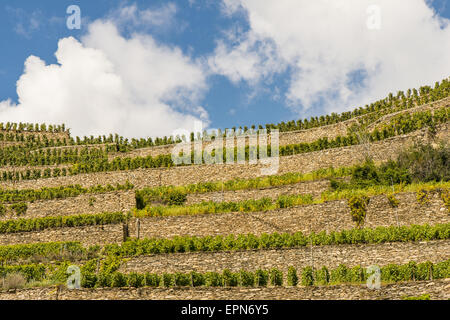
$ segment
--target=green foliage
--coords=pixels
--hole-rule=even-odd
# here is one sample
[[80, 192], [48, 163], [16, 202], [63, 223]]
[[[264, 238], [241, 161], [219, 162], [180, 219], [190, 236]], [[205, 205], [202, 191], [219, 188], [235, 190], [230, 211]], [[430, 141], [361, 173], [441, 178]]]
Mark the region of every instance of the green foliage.
[[167, 239], [157, 238], [130, 240], [120, 245], [116, 244], [109, 244], [104, 247], [105, 254], [121, 257], [179, 252], [187, 252], [235, 250], [270, 249], [300, 247], [305, 246], [312, 242], [315, 245], [382, 243], [391, 242], [426, 241], [450, 239], [450, 224], [438, 224], [433, 226], [425, 225], [417, 225], [397, 227], [393, 226], [383, 227], [345, 230], [326, 233], [312, 234], [305, 236], [302, 232], [281, 234], [277, 233], [256, 236], [251, 234], [235, 236], [195, 237], [186, 236]]
[[288, 268], [287, 280], [288, 286], [297, 286], [298, 282], [298, 278], [296, 269], [292, 266]]
[[226, 269], [225, 269], [222, 274], [223, 282], [224, 286], [231, 287], [233, 287], [238, 286], [239, 282], [239, 274], [231, 272], [230, 270]]
[[169, 187], [161, 187], [153, 189], [148, 188], [141, 190], [136, 191], [136, 201], [138, 209], [143, 209], [147, 205], [155, 204], [172, 205], [182, 205], [186, 202], [187, 198], [187, 193], [183, 191], [179, 188]]
[[[187, 274], [183, 273], [165, 273], [161, 275], [149, 273], [138, 273], [134, 272], [126, 274], [113, 270], [102, 270], [97, 274], [93, 271], [94, 259], [82, 266], [82, 286], [88, 288], [111, 287], [132, 287], [136, 288], [143, 287], [193, 287], [205, 286], [214, 287], [233, 287], [237, 286], [248, 287], [257, 286], [264, 287], [269, 285], [274, 286], [283, 286], [283, 274], [279, 269], [263, 270], [259, 269], [254, 272], [242, 270], [236, 274], [226, 269], [222, 273], [212, 272], [202, 273], [192, 272]], [[450, 260], [435, 263], [427, 262], [418, 264], [413, 261], [402, 265], [391, 264], [381, 267], [381, 280], [385, 282], [418, 281], [434, 279], [444, 279], [450, 277]], [[301, 269], [301, 285], [306, 286], [348, 283], [364, 283], [368, 277], [365, 269], [360, 266], [349, 267], [342, 264], [330, 271], [325, 267], [315, 270], [309, 266]], [[65, 262], [54, 265], [39, 264], [4, 266], [0, 267], [0, 278], [12, 274], [21, 274], [29, 281], [40, 281], [49, 280], [59, 283], [64, 283], [68, 276], [66, 272], [69, 262]], [[298, 281], [296, 268], [290, 267], [287, 274], [287, 285], [296, 286]]]
[[152, 188], [146, 188], [136, 191], [136, 199], [138, 204], [138, 208], [141, 209], [148, 205], [159, 202], [163, 203], [170, 193], [188, 194], [197, 193], [204, 193], [218, 191], [231, 191], [249, 189], [258, 189], [279, 186], [294, 184], [301, 182], [326, 178], [341, 177], [349, 175], [352, 169], [344, 167], [338, 169], [330, 168], [317, 170], [313, 172], [305, 174], [301, 173], [288, 173], [281, 175], [276, 175], [247, 179], [237, 178], [223, 182], [204, 182], [182, 186], [164, 186]]
[[151, 287], [158, 287], [160, 284], [162, 280], [162, 278], [157, 274], [150, 273], [146, 273], [144, 274], [145, 282], [146, 286]]
[[94, 287], [96, 288], [103, 287], [111, 287], [112, 283], [112, 274], [107, 272], [100, 272], [97, 276], [97, 282]]
[[416, 296], [405, 296], [401, 299], [406, 300], [431, 300], [429, 294], [422, 294], [424, 295]]
[[222, 286], [223, 282], [223, 278], [222, 278], [221, 274], [220, 274], [216, 272], [209, 272], [205, 274], [205, 285], [208, 286], [213, 287], [217, 287]]
[[[111, 286], [114, 287], [126, 287], [127, 285], [127, 277], [123, 274], [119, 272], [114, 272], [113, 274], [112, 272]], [[129, 282], [132, 283], [132, 282], [133, 281]]]
[[204, 286], [206, 282], [204, 274], [203, 274], [196, 272], [192, 271], [194, 272], [191, 272], [192, 286], [195, 287]]
[[279, 270], [276, 268], [274, 268], [270, 270], [269, 276], [270, 284], [273, 286], [282, 286], [283, 284], [283, 273]]
[[416, 145], [400, 153], [395, 161], [391, 160], [381, 165], [377, 166], [370, 160], [364, 162], [363, 164], [354, 166], [351, 175], [351, 181], [348, 183], [331, 180], [331, 188], [334, 190], [354, 189], [365, 188], [370, 186], [383, 185], [388, 186], [394, 184], [403, 184], [446, 181], [450, 181], [450, 172], [448, 169], [450, 166], [450, 146], [442, 144], [436, 149], [431, 145]]
[[387, 195], [388, 200], [392, 208], [397, 208], [399, 205], [399, 200], [392, 194], [388, 194], [390, 195]]
[[26, 232], [37, 231], [52, 228], [73, 227], [95, 225], [118, 224], [126, 221], [127, 217], [121, 212], [116, 213], [105, 213], [93, 215], [89, 214], [69, 216], [53, 216], [41, 218], [29, 219], [23, 219], [0, 221], [0, 233], [7, 233]]
[[450, 190], [446, 189], [440, 191], [442, 192], [440, 193], [441, 197], [444, 202], [444, 203], [449, 211], [450, 211]]
[[332, 284], [339, 283], [343, 283], [350, 282], [349, 272], [349, 268], [346, 266], [342, 264], [340, 264], [336, 269], [332, 269], [330, 273], [330, 283], [334, 283]]
[[[150, 168], [171, 167], [177, 165], [173, 162], [171, 154], [164, 154], [153, 157], [152, 156], [131, 158], [127, 157], [117, 157], [108, 161], [107, 152], [103, 150], [98, 150], [99, 155], [92, 157], [89, 156], [84, 159], [78, 160], [69, 168], [37, 169], [21, 171], [4, 171], [0, 173], [0, 180], [7, 181], [32, 180], [42, 178], [58, 177], [66, 174], [73, 175], [85, 173], [130, 170]], [[413, 114], [401, 114], [396, 116], [381, 128], [379, 128], [370, 134], [370, 141], [377, 141], [389, 138], [397, 135], [409, 133], [430, 126], [436, 126], [449, 120], [448, 108], [444, 107], [434, 112], [429, 111], [417, 112]], [[330, 141], [325, 137], [310, 143], [302, 143], [283, 146], [279, 147], [279, 156], [285, 156], [323, 150], [333, 148], [355, 145], [361, 143], [355, 133], [351, 133], [346, 136], [339, 136]], [[444, 171], [446, 162], [441, 162], [447, 158], [441, 158], [439, 168], [425, 171], [427, 179], [432, 179]], [[224, 150], [223, 157], [225, 158], [228, 151], [237, 155], [237, 147], [232, 150]], [[250, 150], [248, 145], [245, 149], [245, 159], [249, 160]], [[191, 153], [191, 161], [198, 156], [193, 153]], [[271, 149], [268, 145], [268, 154], [271, 154]], [[422, 171], [414, 171], [422, 176]], [[22, 159], [29, 159], [25, 155]], [[384, 133], [379, 135], [380, 130]], [[258, 157], [259, 152], [256, 149]]]
[[328, 270], [327, 267], [324, 266], [320, 269], [315, 271], [315, 281], [316, 285], [326, 285], [329, 283], [330, 279], [330, 275]]
[[83, 272], [82, 275], [81, 282], [81, 286], [84, 288], [94, 288], [98, 280], [97, 276], [95, 273], [91, 272]]
[[365, 196], [353, 196], [348, 200], [348, 204], [350, 208], [352, 217], [352, 220], [356, 222], [357, 226], [359, 227], [363, 225], [367, 210], [367, 206], [369, 203], [369, 198]]
[[434, 148], [432, 145], [426, 144], [422, 144], [416, 145], [405, 151], [400, 154], [397, 161], [400, 167], [407, 168], [412, 178], [412, 181], [420, 181], [424, 182], [433, 181], [450, 181], [450, 172], [448, 168], [450, 167], [450, 144], [447, 143], [446, 145], [442, 144], [438, 148]]
[[175, 285], [175, 276], [173, 274], [165, 273], [162, 276], [162, 285], [165, 287], [171, 287]]
[[274, 210], [280, 208], [286, 208], [299, 205], [304, 205], [313, 203], [314, 201], [311, 195], [303, 195], [283, 195], [274, 200], [268, 198], [264, 198], [256, 200], [251, 199], [237, 202], [214, 202], [212, 201], [199, 203], [186, 206], [172, 206], [168, 207], [162, 206], [150, 207], [148, 206], [141, 210], [135, 209], [133, 212], [134, 216], [139, 217], [171, 216], [178, 215], [186, 215], [207, 214], [233, 212], [250, 212]]
[[257, 286], [259, 286], [263, 287], [268, 285], [269, 279], [269, 272], [264, 270], [258, 269], [255, 273], [255, 282]]
[[25, 202], [23, 201], [32, 202], [39, 200], [45, 200], [60, 199], [78, 196], [84, 194], [97, 194], [115, 191], [130, 190], [135, 187], [127, 181], [125, 184], [117, 184], [113, 186], [109, 184], [105, 186], [99, 185], [86, 188], [82, 187], [79, 185], [74, 185], [55, 187], [46, 187], [39, 189], [8, 190], [0, 190], [0, 202], [8, 203]]
[[249, 271], [241, 270], [240, 273], [241, 286], [246, 287], [251, 287], [255, 285], [255, 275], [254, 273]]
[[16, 215], [20, 216], [26, 213], [28, 206], [27, 207], [26, 203], [21, 202], [19, 203], [14, 204], [10, 207], [16, 212]]
[[5, 215], [6, 213], [6, 208], [1, 202], [0, 204], [0, 217]]
[[304, 268], [303, 269], [301, 273], [301, 282], [302, 286], [312, 286], [314, 283], [314, 271], [312, 267], [309, 266]]
[[134, 273], [130, 273], [127, 277], [127, 286], [136, 288], [143, 287], [145, 284], [145, 275], [132, 272]]
[[421, 205], [425, 205], [429, 203], [429, 195], [427, 191], [425, 190], [419, 190], [416, 194], [417, 200]]
[[4, 278], [8, 274], [15, 273], [19, 273], [23, 275], [27, 281], [40, 281], [44, 279], [46, 274], [46, 266], [39, 264], [32, 264], [28, 265], [20, 265], [4, 266], [0, 266], [0, 278]]

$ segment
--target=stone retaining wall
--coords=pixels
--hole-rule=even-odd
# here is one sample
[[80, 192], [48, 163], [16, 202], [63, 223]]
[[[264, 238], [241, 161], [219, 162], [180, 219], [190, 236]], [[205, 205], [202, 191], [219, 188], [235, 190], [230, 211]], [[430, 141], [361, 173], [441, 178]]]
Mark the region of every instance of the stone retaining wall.
[[[352, 220], [347, 200], [338, 200], [317, 204], [300, 206], [263, 212], [243, 213], [207, 214], [181, 216], [153, 217], [140, 220], [140, 236], [144, 238], [159, 237], [168, 238], [176, 236], [207, 236], [235, 234], [246, 234], [251, 233], [257, 235], [264, 233], [284, 232], [291, 233], [301, 231], [307, 233], [312, 232], [344, 230], [355, 228], [356, 224]], [[380, 226], [393, 226], [398, 225], [402, 226], [416, 224], [437, 224], [450, 222], [450, 214], [439, 194], [435, 193], [430, 196], [430, 202], [426, 205], [422, 205], [417, 202], [415, 193], [403, 193], [395, 196], [399, 201], [399, 208], [392, 208], [386, 196], [382, 195], [372, 197], [368, 206], [364, 227], [373, 228]], [[130, 236], [135, 237], [137, 236], [135, 223], [130, 223]]]
[[79, 241], [87, 246], [94, 245], [102, 245], [110, 243], [119, 243], [123, 241], [123, 228], [122, 224], [116, 224], [114, 225], [95, 226], [75, 227], [68, 227], [64, 228], [48, 229], [40, 231], [0, 234], [0, 245], [26, 244], [35, 243], [77, 241]]
[[62, 216], [84, 214], [92, 214], [104, 212], [109, 212], [128, 211], [136, 206], [135, 193], [134, 191], [116, 191], [114, 192], [95, 194], [84, 194], [79, 196], [66, 198], [62, 199], [44, 200], [32, 202], [27, 202], [28, 209], [24, 215], [19, 216], [11, 209], [11, 205], [8, 206], [7, 213], [6, 215], [0, 218], [0, 221], [23, 218], [29, 219], [34, 218], [39, 218], [51, 216]]
[[[33, 189], [45, 187], [52, 187], [77, 184], [87, 187], [95, 185], [118, 184], [124, 184], [127, 180], [138, 188], [165, 185], [182, 185], [201, 182], [216, 181], [225, 181], [235, 178], [247, 179], [263, 176], [261, 169], [268, 166], [261, 164], [250, 165], [246, 164], [214, 165], [194, 165], [169, 168], [147, 169], [142, 169], [127, 171], [101, 172], [71, 176], [42, 179], [32, 181], [6, 182], [0, 182], [0, 188]], [[279, 170], [271, 174], [282, 174], [290, 172], [309, 172], [324, 168], [349, 166], [363, 162], [367, 154], [373, 157], [375, 162], [381, 162], [396, 158], [397, 153], [416, 142], [421, 142], [431, 141], [426, 130], [420, 130], [410, 134], [395, 137], [367, 145], [358, 145], [331, 149], [289, 156], [280, 157]], [[440, 127], [436, 138], [444, 141], [450, 141], [450, 122]]]
[[318, 180], [314, 181], [307, 181], [289, 185], [263, 188], [264, 189], [248, 189], [232, 191], [200, 193], [196, 193], [188, 194], [186, 204], [188, 205], [198, 203], [205, 201], [224, 202], [237, 202], [252, 199], [256, 200], [266, 197], [275, 199], [282, 195], [310, 194], [314, 197], [320, 196], [322, 192], [326, 191], [330, 186], [329, 180]]
[[[245, 213], [205, 214], [184, 216], [152, 217], [140, 219], [140, 238], [147, 238], [155, 237], [162, 238], [170, 238], [176, 236], [207, 236], [251, 233], [257, 235], [264, 233], [284, 232], [291, 233], [301, 231], [305, 233], [325, 231], [335, 231], [355, 228], [355, 224], [351, 218], [350, 211], [346, 199], [319, 204], [302, 206], [265, 212]], [[384, 195], [372, 197], [370, 201], [364, 226], [369, 228], [397, 225], [397, 219], [400, 226], [416, 224], [437, 224], [450, 222], [450, 213], [437, 193], [431, 195], [429, 204], [422, 205], [417, 202], [415, 193], [403, 193], [396, 196], [400, 203], [398, 208], [392, 208]], [[122, 225], [108, 225], [106, 226], [96, 226], [50, 229], [40, 231], [0, 234], [0, 245], [26, 243], [60, 241], [79, 241], [88, 245], [123, 241]], [[136, 219], [132, 219], [128, 224], [129, 236], [137, 238]]]
[[[355, 124], [358, 124], [361, 118], [366, 117], [364, 115], [341, 122], [309, 129], [285, 132], [280, 132], [279, 139], [279, 145], [282, 146], [301, 143], [310, 143], [326, 137], [330, 140], [334, 139], [338, 136], [346, 136], [349, 128]], [[413, 113], [441, 109], [439, 108], [450, 106], [450, 97], [428, 104], [408, 109], [385, 115], [368, 128], [375, 128], [379, 123], [387, 122], [394, 117], [400, 114]], [[173, 145], [162, 145], [164, 146], [159, 146], [143, 148], [120, 154], [111, 154], [110, 159], [117, 157], [135, 157], [139, 156], [143, 157], [151, 155], [153, 157], [164, 154], [170, 154], [175, 146]], [[207, 146], [210, 143], [204, 143], [203, 147]]]
[[285, 287], [263, 288], [148, 288], [114, 288], [70, 290], [63, 288], [50, 287], [5, 291], [0, 293], [0, 300], [308, 300], [312, 299], [325, 300], [331, 300], [342, 299], [346, 300], [391, 299], [402, 299], [406, 296], [419, 296], [428, 293], [432, 299], [446, 300], [450, 298], [450, 279], [443, 280], [410, 282], [384, 285], [378, 290], [369, 289], [365, 284], [357, 285], [324, 286], [316, 287]]
[[259, 269], [266, 270], [277, 268], [286, 275], [288, 268], [292, 266], [299, 270], [307, 266], [335, 268], [342, 264], [351, 267], [359, 265], [364, 268], [373, 265], [384, 266], [390, 264], [405, 264], [412, 260], [418, 263], [429, 261], [435, 263], [450, 259], [450, 239], [444, 241], [366, 244], [310, 246], [288, 249], [254, 250], [236, 251], [206, 252], [180, 253], [151, 255], [131, 258], [119, 270], [124, 273], [135, 272], [143, 273], [148, 272], [161, 274], [165, 272], [182, 272], [187, 273], [192, 271], [203, 272], [221, 272], [226, 269], [236, 272], [243, 270], [255, 270]]

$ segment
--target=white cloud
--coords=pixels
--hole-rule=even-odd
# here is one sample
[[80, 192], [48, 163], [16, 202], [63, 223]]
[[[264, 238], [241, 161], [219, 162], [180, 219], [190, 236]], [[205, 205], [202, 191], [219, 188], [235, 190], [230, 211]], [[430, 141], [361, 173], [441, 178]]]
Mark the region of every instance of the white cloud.
[[205, 74], [201, 65], [187, 56], [177, 47], [170, 47], [159, 44], [149, 35], [135, 34], [128, 39], [122, 36], [113, 22], [99, 20], [90, 24], [87, 34], [79, 41], [71, 37], [59, 40], [56, 55], [58, 64], [48, 65], [38, 57], [31, 56], [26, 60], [24, 73], [17, 82], [18, 104], [16, 105], [9, 100], [0, 102], [0, 117], [9, 121], [26, 122], [66, 123], [75, 135], [92, 135], [115, 133], [130, 137], [138, 137], [170, 135], [175, 129], [182, 128], [193, 130], [194, 122], [200, 119], [208, 123], [208, 114], [198, 103], [206, 87]]
[[27, 12], [22, 9], [18, 8], [13, 8], [9, 6], [6, 6], [6, 11], [8, 15], [14, 18], [15, 24], [13, 30], [19, 35], [27, 39], [31, 39], [32, 33], [39, 31], [43, 23], [44, 19], [41, 10], [36, 10], [30, 13]]
[[[228, 40], [218, 42], [215, 54], [209, 60], [215, 71], [226, 76], [235, 83], [244, 80], [252, 83], [262, 80], [274, 73], [286, 71], [283, 66], [289, 66], [289, 87], [285, 94], [286, 100], [295, 111], [301, 112], [320, 103], [328, 111], [341, 111], [357, 105], [362, 105], [384, 96], [391, 91], [401, 90], [426, 84], [431, 84], [450, 75], [450, 27], [448, 21], [437, 16], [425, 0], [274, 0], [270, 1], [248, 0], [223, 0], [225, 15], [246, 13], [250, 28], [237, 42]], [[373, 31], [367, 27], [368, 14], [366, 9], [371, 5], [378, 5], [381, 10], [381, 28]], [[359, 72], [367, 76], [356, 86], [351, 76]], [[272, 42], [275, 50], [266, 50]]]
[[[241, 34], [229, 34], [226, 42], [222, 40], [217, 41], [217, 45], [214, 54], [208, 58], [208, 64], [212, 73], [220, 74], [229, 78], [232, 82], [236, 84], [243, 80], [255, 84], [275, 72], [280, 72], [286, 67], [281, 60], [276, 58], [275, 48], [273, 42], [269, 40], [261, 40], [256, 37], [254, 33]], [[237, 45], [229, 46], [227, 42], [232, 42]]]
[[136, 4], [128, 6], [123, 6], [118, 9], [113, 11], [109, 16], [109, 18], [115, 21], [119, 25], [125, 25], [128, 27], [141, 27], [148, 28], [155, 27], [172, 26], [177, 12], [177, 6], [173, 3], [170, 2], [165, 4], [158, 8], [152, 9], [139, 10]]

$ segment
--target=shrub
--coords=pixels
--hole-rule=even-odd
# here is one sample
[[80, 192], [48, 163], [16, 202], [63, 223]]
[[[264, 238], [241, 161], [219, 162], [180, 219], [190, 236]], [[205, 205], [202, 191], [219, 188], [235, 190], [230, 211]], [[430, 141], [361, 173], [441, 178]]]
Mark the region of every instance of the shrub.
[[420, 190], [416, 193], [417, 201], [422, 205], [427, 205], [425, 204], [429, 203], [429, 196], [427, 191], [425, 190]]
[[292, 266], [288, 268], [287, 280], [288, 286], [297, 286], [298, 282], [298, 278], [296, 269]]
[[330, 279], [330, 283], [344, 283], [349, 282], [348, 275], [349, 271], [346, 265], [341, 264], [335, 269], [331, 270]]
[[267, 286], [269, 278], [269, 273], [270, 272], [259, 269], [255, 272], [255, 277], [256, 285], [259, 286], [263, 287]]
[[360, 165], [356, 165], [352, 172], [351, 183], [358, 186], [363, 187], [370, 185], [379, 184], [380, 180], [377, 168], [373, 162], [374, 161], [367, 161]]
[[192, 286], [195, 287], [204, 286], [205, 284], [205, 277], [203, 274], [199, 273], [193, 271], [192, 273], [191, 271]]
[[240, 273], [241, 285], [245, 287], [249, 287], [254, 286], [255, 282], [255, 277], [254, 273], [249, 271], [241, 270]]
[[151, 287], [157, 287], [159, 286], [161, 282], [161, 278], [158, 274], [146, 273], [144, 275], [145, 281], [145, 285]]
[[177, 272], [174, 276], [175, 280], [175, 285], [178, 286], [182, 287], [185, 286], [190, 286], [191, 284], [191, 278], [190, 274], [186, 274]]
[[111, 285], [113, 287], [126, 287], [127, 285], [127, 277], [123, 274], [119, 272], [115, 272], [112, 274]]
[[310, 286], [314, 285], [314, 271], [312, 267], [310, 266], [303, 268], [301, 275], [301, 282], [302, 286]]
[[410, 172], [414, 182], [420, 181], [424, 182], [433, 181], [450, 181], [450, 172], [448, 169], [450, 166], [450, 145], [441, 145], [437, 148], [433, 148], [433, 146], [429, 144], [420, 144], [414, 146], [400, 154], [398, 158], [398, 161], [401, 167], [406, 168]]
[[315, 277], [316, 281], [315, 281], [317, 285], [326, 285], [329, 283], [330, 279], [330, 277], [328, 269], [324, 266], [323, 267], [315, 272]]
[[112, 281], [112, 277], [111, 273], [105, 272], [100, 272], [97, 277], [97, 282], [95, 286], [96, 287], [111, 287]]
[[22, 273], [16, 272], [12, 273], [10, 273], [5, 276], [2, 280], [2, 285], [3, 289], [7, 290], [14, 289], [19, 289], [24, 287], [27, 281], [25, 277]]
[[169, 192], [166, 198], [165, 200], [164, 198], [165, 203], [169, 205], [182, 205], [186, 202], [187, 198], [187, 194], [184, 192], [180, 192], [182, 191], [174, 190], [176, 191]]
[[223, 285], [226, 286], [233, 287], [238, 286], [239, 282], [239, 275], [230, 271], [231, 270], [225, 269], [222, 274], [223, 280]]
[[395, 198], [396, 197], [392, 194], [388, 194], [390, 195], [387, 195], [388, 200], [392, 208], [397, 208], [399, 205], [399, 200]]
[[366, 274], [364, 269], [360, 266], [355, 266], [349, 270], [348, 279], [348, 281], [353, 282], [359, 283], [364, 281], [366, 278]]
[[97, 279], [97, 275], [94, 273], [84, 272], [83, 274], [82, 272], [81, 285], [82, 287], [87, 288], [94, 288], [98, 280]]
[[213, 272], [209, 272], [205, 274], [206, 282], [206, 286], [213, 287], [219, 287], [223, 285], [223, 281], [222, 277], [219, 273]]
[[162, 285], [165, 287], [171, 287], [175, 285], [175, 278], [173, 274], [165, 273], [164, 273], [162, 277]]
[[421, 263], [417, 265], [417, 275], [416, 280], [431, 280], [433, 277], [433, 265], [432, 263], [428, 261], [428, 262]]
[[355, 221], [358, 227], [361, 227], [364, 222], [365, 216], [366, 216], [367, 206], [369, 202], [369, 198], [365, 196], [353, 196], [348, 200], [348, 204], [350, 208], [352, 217], [352, 220]]
[[0, 204], [0, 216], [4, 216], [6, 213], [6, 208], [1, 202]]
[[128, 287], [133, 287], [137, 288], [142, 287], [145, 285], [145, 276], [141, 274], [135, 273], [130, 273], [127, 277], [127, 283]]
[[279, 270], [275, 268], [274, 268], [270, 270], [270, 284], [273, 286], [282, 286], [283, 284], [283, 273]]
[[25, 214], [28, 208], [29, 207], [25, 204], [27, 203], [20, 202], [22, 203], [19, 203], [11, 205], [11, 208], [15, 211], [18, 216]]

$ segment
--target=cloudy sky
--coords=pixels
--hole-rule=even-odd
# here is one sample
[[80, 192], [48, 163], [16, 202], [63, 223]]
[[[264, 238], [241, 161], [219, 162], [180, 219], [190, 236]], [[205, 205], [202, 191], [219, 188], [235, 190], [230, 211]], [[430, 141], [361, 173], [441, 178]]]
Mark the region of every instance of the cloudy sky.
[[[450, 76], [450, 2], [442, 0], [203, 0], [151, 1], [71, 0], [16, 1], [2, 0], [0, 8], [0, 121], [65, 123], [76, 136], [116, 133], [130, 137], [141, 137], [169, 135], [180, 129], [192, 130], [198, 121], [211, 128], [265, 124], [349, 110], [384, 97], [389, 93], [435, 82]], [[81, 10], [81, 29], [69, 29], [67, 7], [77, 4]]]

